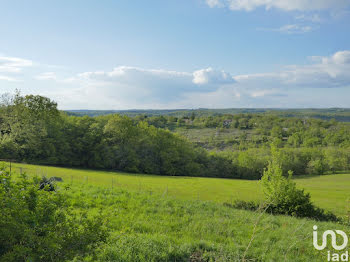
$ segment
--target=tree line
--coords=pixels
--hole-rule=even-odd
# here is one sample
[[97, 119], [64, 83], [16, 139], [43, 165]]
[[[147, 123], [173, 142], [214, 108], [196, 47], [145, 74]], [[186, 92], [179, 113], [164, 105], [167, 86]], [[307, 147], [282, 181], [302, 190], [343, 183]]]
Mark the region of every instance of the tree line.
[[[13, 96], [2, 96], [0, 108], [0, 159], [12, 159], [29, 163], [116, 170], [129, 172], [177, 176], [194, 176], [259, 179], [270, 158], [270, 143], [281, 148], [282, 166], [284, 173], [291, 169], [295, 175], [320, 174], [350, 169], [350, 149], [349, 127], [345, 124], [334, 121], [327, 121], [308, 119], [306, 128], [304, 120], [292, 118], [287, 119], [266, 115], [237, 115], [211, 116], [204, 119], [195, 116], [189, 117], [187, 123], [198, 126], [213, 122], [220, 123], [224, 120], [230, 119], [228, 128], [253, 129], [269, 137], [263, 145], [255, 146], [243, 140], [241, 148], [223, 151], [208, 151], [185, 138], [168, 130], [167, 125], [177, 119], [172, 116], [148, 117], [142, 115], [130, 117], [117, 114], [94, 117], [86, 116], [72, 116], [58, 110], [55, 102], [46, 97], [30, 95], [22, 96], [19, 93]], [[302, 143], [289, 143], [290, 137], [298, 141], [298, 137], [303, 137]], [[318, 142], [304, 144], [305, 136]], [[158, 124], [163, 121], [164, 127]], [[288, 134], [288, 139], [283, 138]]]
[[[23, 96], [17, 93], [14, 97], [8, 96], [3, 97], [0, 109], [0, 159], [12, 159], [30, 163], [106, 169], [153, 174], [179, 176], [222, 176], [235, 177], [234, 167], [229, 165], [230, 160], [222, 157], [211, 155], [202, 148], [198, 148], [184, 138], [169, 131], [150, 125], [145, 121], [135, 121], [127, 116], [113, 115], [95, 117], [83, 116], [85, 117], [70, 116], [58, 110], [55, 102], [46, 97], [30, 95]], [[229, 169], [222, 170], [222, 166], [230, 166]]]

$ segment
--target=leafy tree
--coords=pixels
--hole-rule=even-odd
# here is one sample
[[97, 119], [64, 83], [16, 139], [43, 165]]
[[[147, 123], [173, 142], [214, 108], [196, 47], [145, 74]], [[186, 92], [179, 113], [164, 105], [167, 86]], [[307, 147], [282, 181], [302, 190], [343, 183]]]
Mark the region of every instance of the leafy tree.
[[348, 169], [349, 168], [347, 164], [348, 162], [348, 160], [344, 151], [334, 148], [330, 148], [327, 150], [325, 150], [325, 161], [327, 166], [333, 173], [336, 171], [343, 171]]
[[318, 159], [310, 160], [310, 162], [309, 162], [306, 170], [308, 174], [315, 175], [323, 175], [325, 173], [326, 169], [326, 165], [323, 159], [319, 158]]

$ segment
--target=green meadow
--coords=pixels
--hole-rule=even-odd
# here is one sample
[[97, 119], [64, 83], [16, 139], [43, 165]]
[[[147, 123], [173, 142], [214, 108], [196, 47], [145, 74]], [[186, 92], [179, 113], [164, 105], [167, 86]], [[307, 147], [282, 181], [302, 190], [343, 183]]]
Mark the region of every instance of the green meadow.
[[[320, 232], [330, 229], [339, 229], [349, 234], [349, 227], [345, 225], [327, 222], [319, 222], [307, 219], [299, 219], [287, 216], [278, 216], [267, 214], [262, 211], [254, 212], [236, 209], [209, 201], [193, 200], [183, 200], [162, 196], [151, 195], [144, 192], [132, 192], [119, 188], [114, 189], [82, 184], [74, 184], [66, 193], [75, 209], [86, 211], [91, 215], [98, 215], [106, 219], [105, 225], [109, 229], [110, 235], [107, 241], [99, 246], [95, 252], [96, 256], [82, 261], [121, 262], [170, 262], [181, 261], [186, 262], [269, 261], [289, 261], [294, 262], [327, 261], [327, 250], [333, 251], [330, 244], [324, 251], [318, 251], [313, 247], [312, 240], [313, 225], [317, 225]], [[344, 252], [350, 250], [346, 248]]]
[[[82, 184], [93, 185], [116, 189], [117, 188], [135, 192], [144, 192], [150, 194], [165, 196], [181, 200], [199, 200], [210, 201], [218, 203], [232, 203], [235, 199], [248, 200], [260, 200], [262, 197], [261, 187], [258, 181], [249, 180], [195, 177], [181, 177], [157, 176], [125, 173], [117, 172], [67, 168], [24, 164], [16, 163], [12, 163], [12, 169], [18, 173], [22, 171], [30, 175], [44, 175], [50, 177], [55, 176], [63, 178], [64, 182], [75, 184]], [[312, 201], [318, 206], [327, 210], [331, 211], [340, 216], [349, 216], [350, 206], [350, 174], [338, 174], [334, 175], [312, 176], [298, 178], [295, 180], [300, 188], [304, 188], [306, 192], [310, 192]]]
[[[16, 177], [19, 172], [25, 172], [30, 175], [58, 176], [64, 179], [63, 183], [57, 183], [58, 191], [62, 193], [76, 212], [82, 212], [85, 216], [102, 218], [103, 227], [108, 233], [108, 238], [89, 251], [79, 255], [72, 261], [129, 262], [153, 262], [188, 261], [192, 262], [215, 261], [289, 261], [294, 262], [327, 261], [327, 250], [332, 251], [330, 244], [324, 251], [318, 251], [313, 247], [312, 240], [313, 225], [317, 225], [320, 232], [330, 229], [339, 229], [349, 234], [348, 225], [329, 222], [320, 222], [308, 219], [299, 219], [287, 216], [272, 215], [260, 210], [255, 212], [235, 209], [222, 203], [232, 201], [236, 198], [259, 200], [261, 194], [258, 181], [179, 177], [148, 176], [113, 172], [63, 168], [22, 164], [11, 164], [11, 170]], [[339, 215], [345, 215], [347, 188], [349, 188], [350, 174], [337, 175], [296, 179], [297, 183], [311, 193], [315, 202], [325, 208], [336, 211]]]

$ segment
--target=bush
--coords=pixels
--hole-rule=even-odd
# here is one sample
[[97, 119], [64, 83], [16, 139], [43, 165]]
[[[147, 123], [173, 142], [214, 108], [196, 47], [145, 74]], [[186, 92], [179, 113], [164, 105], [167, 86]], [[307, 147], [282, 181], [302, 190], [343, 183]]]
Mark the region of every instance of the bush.
[[[279, 151], [275, 148], [272, 148], [272, 159], [269, 163], [267, 169], [265, 169], [261, 180], [264, 196], [264, 201], [265, 208], [267, 213], [288, 215], [298, 217], [306, 217], [322, 221], [337, 221], [338, 219], [335, 215], [322, 209], [315, 207], [311, 201], [309, 193], [305, 193], [303, 189], [298, 189], [295, 182], [291, 180], [293, 171], [289, 171], [288, 177], [283, 176], [283, 171], [280, 163], [281, 155]], [[235, 208], [249, 210], [256, 210], [261, 206], [257, 203], [252, 201], [245, 201], [239, 200], [234, 203], [233, 207]]]
[[261, 180], [266, 203], [268, 206], [267, 211], [277, 214], [282, 214], [300, 217], [307, 217], [319, 220], [329, 220], [333, 221], [337, 220], [336, 216], [330, 213], [327, 213], [323, 210], [314, 206], [311, 201], [309, 193], [305, 193], [303, 189], [298, 189], [295, 182], [292, 179], [292, 171], [289, 171], [289, 176], [284, 178], [281, 166], [279, 162], [279, 153], [276, 148], [272, 148], [272, 159], [269, 163], [267, 169], [264, 170], [264, 174]]
[[322, 175], [324, 174], [326, 170], [326, 166], [323, 160], [321, 159], [314, 159], [316, 160], [311, 160], [308, 164], [307, 169], [307, 173], [310, 174], [318, 175]]
[[[88, 218], [86, 214], [77, 212], [73, 213], [70, 208], [69, 200], [60, 191], [40, 190], [41, 181], [38, 178], [30, 179], [23, 175], [19, 178], [13, 179], [9, 172], [3, 167], [0, 168], [0, 261], [64, 261], [87, 255], [91, 255], [97, 243], [105, 240], [107, 236], [107, 232], [103, 225], [103, 220], [99, 217]], [[43, 188], [49, 188], [48, 184]]]

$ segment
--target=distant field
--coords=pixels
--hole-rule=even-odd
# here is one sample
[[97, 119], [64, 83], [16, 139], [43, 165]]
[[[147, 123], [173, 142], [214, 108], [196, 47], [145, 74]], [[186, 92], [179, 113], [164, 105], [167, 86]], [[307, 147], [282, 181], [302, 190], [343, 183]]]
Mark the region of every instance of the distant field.
[[210, 141], [211, 140], [217, 142], [222, 142], [229, 139], [230, 140], [238, 140], [240, 135], [244, 133], [246, 133], [248, 137], [247, 138], [248, 140], [251, 135], [252, 131], [251, 130], [245, 131], [237, 129], [224, 129], [218, 130], [215, 128], [180, 128], [176, 129], [176, 133], [178, 133], [186, 137], [191, 141], [196, 142], [201, 142], [201, 143]]
[[[12, 164], [12, 171], [20, 172], [20, 168], [29, 174], [56, 176], [62, 177], [67, 182], [80, 183], [117, 188], [121, 188], [133, 191], [147, 192], [151, 194], [165, 195], [179, 199], [184, 199], [188, 200], [195, 199], [219, 202], [230, 202], [235, 199], [258, 200], [263, 196], [258, 181], [254, 181], [233, 179], [209, 178], [179, 177], [158, 176], [144, 175], [82, 169], [76, 169], [20, 164]], [[296, 179], [297, 184], [311, 194], [313, 202], [318, 206], [342, 216], [346, 215], [350, 208], [350, 174], [338, 174], [334, 175], [315, 176], [308, 178], [300, 178]]]
[[246, 141], [250, 141], [253, 137], [255, 131], [251, 130], [244, 130], [227, 128], [216, 129], [218, 128], [178, 128], [173, 131], [185, 137], [189, 140], [205, 148], [209, 149], [218, 149], [222, 150], [227, 149], [232, 149], [232, 145], [235, 143], [239, 144], [240, 138], [244, 133]]

